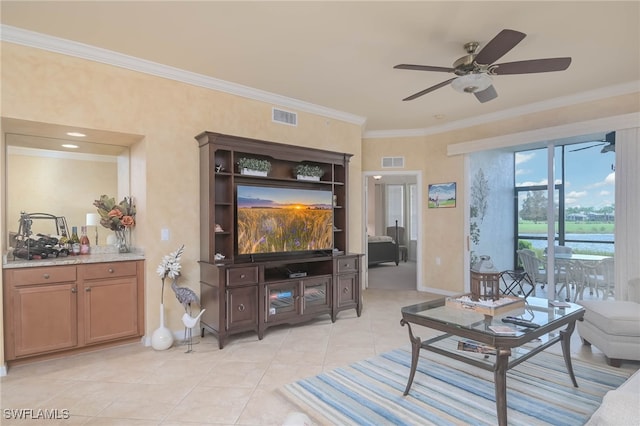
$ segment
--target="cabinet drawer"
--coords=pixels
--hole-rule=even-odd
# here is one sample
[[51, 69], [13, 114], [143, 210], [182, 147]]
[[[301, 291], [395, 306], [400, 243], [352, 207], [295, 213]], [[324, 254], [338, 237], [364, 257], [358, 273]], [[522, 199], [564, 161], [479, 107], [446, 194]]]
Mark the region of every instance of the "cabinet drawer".
[[251, 284], [256, 284], [258, 281], [258, 266], [251, 266], [253, 267], [229, 268], [227, 271], [227, 286], [233, 286]]
[[12, 281], [15, 286], [38, 284], [43, 284], [63, 282], [72, 282], [76, 281], [76, 266], [57, 266], [59, 267], [31, 268], [17, 269], [12, 271]]
[[357, 271], [358, 266], [357, 261], [358, 263], [358, 259], [355, 257], [350, 258], [338, 259], [338, 273], [352, 273]]
[[98, 279], [129, 276], [136, 276], [136, 262], [111, 262], [109, 263], [98, 263], [83, 266], [84, 270], [84, 279]]

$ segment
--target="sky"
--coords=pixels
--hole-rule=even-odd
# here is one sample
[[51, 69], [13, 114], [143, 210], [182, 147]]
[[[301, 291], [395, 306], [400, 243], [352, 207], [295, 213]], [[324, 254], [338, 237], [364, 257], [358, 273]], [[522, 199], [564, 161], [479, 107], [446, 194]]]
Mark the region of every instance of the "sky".
[[239, 186], [237, 190], [238, 192], [238, 207], [254, 207], [258, 206], [265, 207], [282, 207], [290, 205], [297, 205], [322, 206], [328, 208], [332, 207], [332, 194], [330, 190], [314, 190], [259, 186]]
[[[614, 205], [615, 195], [615, 173], [612, 168], [615, 163], [615, 152], [601, 153], [602, 145], [576, 151], [571, 150], [598, 145], [597, 141], [572, 145], [566, 145], [565, 150], [565, 197], [566, 207], [601, 207]], [[547, 149], [532, 150], [516, 153], [516, 186], [541, 185], [547, 185]], [[555, 153], [561, 152], [559, 146]], [[555, 171], [558, 173], [558, 166]]]

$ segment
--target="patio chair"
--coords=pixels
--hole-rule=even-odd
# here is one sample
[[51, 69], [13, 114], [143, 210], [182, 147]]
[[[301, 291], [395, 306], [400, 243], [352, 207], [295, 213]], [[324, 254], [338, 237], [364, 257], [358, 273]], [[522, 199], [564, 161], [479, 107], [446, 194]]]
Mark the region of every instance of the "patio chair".
[[[602, 292], [602, 299], [606, 300], [609, 296], [614, 297], [615, 291], [615, 262], [613, 257], [604, 259], [592, 265], [585, 265], [585, 274], [586, 286], [589, 286], [591, 293], [595, 292], [598, 297], [598, 293]], [[582, 287], [582, 292], [585, 290]], [[582, 293], [580, 298], [582, 299]]]
[[547, 274], [542, 261], [536, 256], [534, 251], [526, 249], [517, 250], [517, 253], [522, 263], [525, 272], [531, 280], [531, 284], [535, 287], [536, 284], [540, 284], [543, 289], [547, 282]]
[[556, 294], [560, 295], [564, 289], [566, 291], [566, 301], [571, 301], [571, 290], [575, 289], [573, 297], [574, 303], [578, 298], [582, 299], [584, 288], [587, 283], [587, 270], [585, 265], [583, 262], [575, 260], [562, 260], [562, 266], [556, 264], [556, 268], [560, 267], [564, 269], [564, 272], [559, 275], [564, 279], [556, 283], [561, 285], [557, 290]]

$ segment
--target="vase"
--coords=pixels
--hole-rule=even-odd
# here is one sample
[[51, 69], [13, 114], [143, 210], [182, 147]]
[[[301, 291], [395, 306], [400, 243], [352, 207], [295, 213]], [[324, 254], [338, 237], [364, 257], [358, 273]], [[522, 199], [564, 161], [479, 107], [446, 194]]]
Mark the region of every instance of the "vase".
[[243, 168], [241, 169], [241, 173], [242, 175], [255, 176], [260, 176], [265, 177], [269, 174], [268, 173], [267, 171], [254, 170], [252, 169]]
[[130, 252], [130, 248], [128, 238], [128, 228], [121, 229], [115, 230], [116, 240], [115, 244], [117, 248], [119, 253], [126, 253]]
[[297, 180], [312, 181], [320, 181], [320, 177], [319, 176], [315, 176], [303, 175], [298, 174], [297, 176], [296, 174]]
[[154, 331], [151, 338], [151, 345], [153, 349], [158, 350], [165, 350], [171, 347], [174, 340], [173, 335], [170, 329], [165, 326], [164, 311], [164, 305], [160, 303], [160, 324], [159, 328]]

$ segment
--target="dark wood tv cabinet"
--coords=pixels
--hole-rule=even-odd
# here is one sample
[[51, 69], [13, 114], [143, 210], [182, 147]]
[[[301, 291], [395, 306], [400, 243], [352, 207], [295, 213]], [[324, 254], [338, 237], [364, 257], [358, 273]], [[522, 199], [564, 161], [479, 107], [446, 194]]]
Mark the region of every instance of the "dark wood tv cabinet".
[[[207, 330], [217, 337], [221, 350], [230, 335], [254, 331], [261, 340], [267, 328], [278, 325], [299, 323], [323, 315], [329, 315], [334, 322], [341, 310], [354, 309], [359, 317], [362, 309], [361, 294], [361, 265], [362, 255], [348, 252], [348, 168], [351, 154], [335, 152], [207, 132], [197, 135], [200, 157], [200, 263], [201, 306], [206, 310], [201, 318], [202, 336]], [[238, 247], [236, 192], [238, 185], [265, 185], [278, 188], [312, 189], [332, 192], [333, 246], [324, 250], [278, 253], [242, 254]], [[266, 176], [246, 175], [237, 167], [240, 158], [267, 160], [272, 167]], [[317, 180], [301, 180], [295, 176], [295, 167], [301, 164], [310, 164], [320, 168], [324, 174]]]

